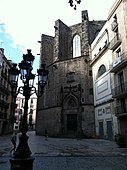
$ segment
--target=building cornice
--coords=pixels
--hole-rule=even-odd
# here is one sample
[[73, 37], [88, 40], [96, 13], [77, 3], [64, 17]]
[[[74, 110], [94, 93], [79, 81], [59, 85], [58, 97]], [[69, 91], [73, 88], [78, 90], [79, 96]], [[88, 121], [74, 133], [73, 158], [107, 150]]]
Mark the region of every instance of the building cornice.
[[115, 2], [110, 9], [109, 14], [107, 20], [111, 20], [110, 19], [115, 12], [116, 10], [123, 0], [119, 0], [115, 1]]

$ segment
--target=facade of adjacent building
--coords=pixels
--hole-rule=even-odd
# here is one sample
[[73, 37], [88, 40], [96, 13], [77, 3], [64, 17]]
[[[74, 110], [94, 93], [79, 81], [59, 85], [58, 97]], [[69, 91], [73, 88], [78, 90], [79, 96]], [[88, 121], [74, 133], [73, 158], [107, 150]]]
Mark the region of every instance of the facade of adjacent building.
[[12, 65], [11, 61], [6, 58], [4, 54], [4, 49], [2, 48], [0, 48], [0, 57], [2, 60], [0, 66], [1, 64], [0, 71], [0, 135], [7, 134], [13, 131], [14, 115], [14, 111], [15, 107], [16, 107], [14, 98], [11, 95], [11, 87], [9, 81], [8, 71], [11, 67]]
[[114, 100], [112, 96], [112, 85], [114, 84], [113, 75], [110, 71], [110, 65], [112, 62], [112, 52], [109, 48], [110, 41], [109, 43], [109, 41], [110, 27], [107, 20], [107, 22], [106, 23], [94, 41], [91, 46], [91, 54], [92, 52], [91, 60], [91, 64], [93, 75], [93, 79], [94, 99], [95, 123], [96, 135], [100, 138], [111, 140], [113, 140], [115, 135], [118, 133], [117, 118], [114, 113]]
[[36, 111], [37, 101], [37, 97], [33, 95], [33, 96], [30, 97], [29, 103], [28, 116], [28, 124], [30, 129], [35, 129], [36, 119]]
[[[16, 99], [16, 104], [17, 106], [15, 110], [15, 117], [14, 130], [19, 130], [20, 128], [21, 123], [24, 112], [24, 108], [25, 98], [23, 96], [19, 95], [18, 95]], [[35, 96], [31, 96], [28, 102], [28, 119], [27, 121], [29, 129], [35, 129], [36, 117], [36, 109], [37, 97]]]
[[99, 137], [108, 139], [112, 140], [116, 134], [120, 133], [125, 136], [127, 142], [127, 106], [126, 108], [127, 100], [127, 88], [126, 84], [127, 78], [127, 48], [126, 49], [127, 41], [127, 24], [126, 20], [127, 16], [127, 1], [121, 0], [117, 0], [113, 5], [109, 11], [107, 21], [106, 23], [91, 46], [92, 55], [91, 59], [91, 63], [93, 74], [94, 99], [95, 113], [95, 119], [96, 133]]
[[36, 133], [39, 134], [44, 135], [46, 129], [50, 136], [80, 136], [93, 137], [95, 134], [95, 121], [94, 112], [93, 97], [93, 93], [92, 72], [90, 64], [90, 45], [95, 38], [97, 34], [105, 23], [105, 21], [89, 21], [88, 15], [87, 11], [82, 11], [82, 22], [78, 24], [72, 26], [68, 26], [64, 24], [61, 20], [57, 20], [54, 27], [55, 29], [55, 37], [50, 36], [42, 34], [41, 38], [40, 59], [40, 65], [45, 62], [49, 71], [47, 83], [45, 87], [43, 96], [38, 98], [37, 105]]
[[119, 129], [119, 133], [120, 133], [126, 136], [126, 143], [127, 141], [127, 61], [127, 35], [127, 1], [123, 0], [117, 0], [109, 12], [108, 20], [110, 27], [109, 42], [110, 40], [109, 49], [111, 50], [112, 54], [112, 62], [110, 65], [110, 72], [113, 74], [114, 78], [114, 83], [112, 87], [112, 93], [114, 100], [114, 114], [117, 116]]

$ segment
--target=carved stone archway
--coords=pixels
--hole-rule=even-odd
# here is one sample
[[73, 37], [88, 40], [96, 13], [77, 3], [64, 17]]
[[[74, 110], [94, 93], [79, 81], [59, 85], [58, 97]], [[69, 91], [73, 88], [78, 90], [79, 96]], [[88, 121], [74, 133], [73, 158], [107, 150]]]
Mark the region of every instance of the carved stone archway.
[[79, 126], [80, 128], [79, 124], [82, 122], [79, 122], [80, 118], [79, 107], [79, 102], [78, 98], [74, 95], [73, 94], [69, 94], [64, 98], [63, 103], [63, 117], [62, 115], [63, 121], [63, 132], [65, 135], [69, 135], [70, 137], [73, 136], [77, 136], [77, 132], [79, 131]]

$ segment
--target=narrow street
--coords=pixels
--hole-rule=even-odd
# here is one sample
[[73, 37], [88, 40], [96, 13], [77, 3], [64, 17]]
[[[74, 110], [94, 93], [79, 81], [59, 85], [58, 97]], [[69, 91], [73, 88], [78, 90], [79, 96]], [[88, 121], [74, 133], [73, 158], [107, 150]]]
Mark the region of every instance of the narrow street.
[[[35, 157], [34, 166], [33, 170], [88, 170], [123, 170], [127, 169], [127, 148], [119, 148], [116, 144], [115, 142], [107, 141], [109, 140], [89, 139], [77, 139], [55, 138], [48, 138], [46, 141], [45, 137], [41, 136], [37, 136], [36, 137], [35, 132], [30, 131], [32, 132], [28, 132], [29, 140], [29, 144], [32, 154], [33, 157]], [[10, 140], [11, 136], [9, 135], [7, 136], [0, 137], [0, 170], [10, 170], [10, 164], [9, 159], [11, 156], [10, 154], [11, 144]]]

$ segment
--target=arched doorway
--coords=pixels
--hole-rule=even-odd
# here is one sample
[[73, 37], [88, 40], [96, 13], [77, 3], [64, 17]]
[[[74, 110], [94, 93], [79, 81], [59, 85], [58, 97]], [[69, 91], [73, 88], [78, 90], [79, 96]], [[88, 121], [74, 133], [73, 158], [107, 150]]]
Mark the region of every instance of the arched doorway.
[[64, 134], [71, 136], [75, 136], [73, 135], [77, 136], [77, 134], [79, 127], [79, 107], [78, 100], [74, 95], [70, 95], [68, 96], [64, 99], [63, 106], [63, 128]]

